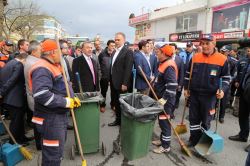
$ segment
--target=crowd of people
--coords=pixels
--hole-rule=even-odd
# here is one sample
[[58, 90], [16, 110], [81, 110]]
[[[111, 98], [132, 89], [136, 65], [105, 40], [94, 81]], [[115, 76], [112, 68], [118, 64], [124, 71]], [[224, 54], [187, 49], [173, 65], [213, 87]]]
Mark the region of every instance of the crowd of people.
[[[180, 98], [184, 90], [185, 102], [189, 109], [190, 133], [189, 146], [196, 146], [202, 134], [202, 129], [208, 130], [216, 112], [217, 101], [221, 99], [219, 122], [224, 124], [225, 110], [232, 105], [234, 96], [239, 96], [239, 119], [240, 133], [228, 139], [235, 141], [247, 142], [249, 131], [249, 118], [250, 65], [250, 47], [246, 49], [246, 56], [239, 60], [238, 51], [230, 45], [225, 45], [219, 51], [216, 47], [216, 40], [212, 35], [208, 35], [200, 40], [200, 46], [195, 46], [190, 40], [186, 44], [186, 49], [178, 48], [176, 44], [156, 44], [152, 39], [142, 40], [138, 43], [138, 50], [131, 49], [126, 43], [125, 33], [117, 32], [114, 39], [107, 40], [106, 48], [102, 48], [99, 39], [93, 42], [87, 41], [80, 46], [72, 46], [72, 42], [68, 40], [58, 40], [46, 39], [41, 42], [22, 39], [18, 41], [16, 50], [14, 51], [14, 44], [9, 40], [5, 40], [0, 43], [0, 86], [1, 114], [10, 119], [10, 131], [19, 144], [28, 145], [31, 140], [35, 139], [37, 150], [42, 150], [42, 165], [60, 165], [63, 154], [68, 129], [73, 128], [68, 123], [69, 110], [80, 106], [80, 101], [73, 93], [101, 91], [102, 97], [106, 98], [109, 86], [111, 99], [110, 105], [116, 116], [113, 122], [109, 123], [108, 126], [119, 126], [121, 122], [121, 111], [119, 99], [122, 93], [132, 92], [132, 68], [136, 69], [136, 76], [135, 87], [139, 93], [153, 97], [148, 85], [139, 69], [141, 67], [151, 85], [153, 86], [167, 114], [160, 113], [158, 119], [161, 130], [160, 139], [152, 142], [156, 147], [153, 151], [158, 154], [170, 151], [171, 131], [170, 125], [167, 119], [175, 119], [174, 112], [179, 106]], [[34, 128], [34, 138], [25, 136], [25, 124]], [[100, 104], [100, 112], [105, 112], [106, 100]], [[79, 81], [75, 73], [79, 73], [80, 79]], [[250, 151], [250, 145], [245, 150]], [[66, 81], [63, 76], [65, 70]]]

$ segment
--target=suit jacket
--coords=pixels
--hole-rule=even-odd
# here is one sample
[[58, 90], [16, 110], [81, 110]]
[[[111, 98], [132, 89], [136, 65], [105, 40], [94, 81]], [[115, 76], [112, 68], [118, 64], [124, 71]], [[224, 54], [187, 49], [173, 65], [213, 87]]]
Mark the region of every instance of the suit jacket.
[[28, 105], [30, 109], [30, 110], [34, 111], [34, 99], [32, 94], [32, 90], [31, 92], [28, 86], [29, 76], [28, 78], [29, 71], [32, 66], [35, 63], [40, 59], [31, 55], [29, 55], [26, 59], [24, 67], [24, 72], [25, 82], [26, 90]]
[[75, 73], [78, 72], [80, 77], [81, 87], [82, 85], [83, 92], [90, 92], [99, 91], [99, 79], [97, 65], [96, 61], [91, 58], [92, 62], [94, 68], [96, 85], [94, 85], [93, 81], [93, 77], [90, 69], [88, 64], [83, 55], [73, 60], [72, 71], [73, 88], [75, 92], [80, 92], [77, 79], [76, 78]]
[[156, 78], [158, 74], [158, 68], [159, 64], [157, 60], [157, 58], [154, 53], [150, 55], [150, 61], [152, 72], [154, 77]]
[[130, 81], [133, 64], [133, 52], [130, 50], [125, 46], [123, 46], [123, 47], [120, 51], [113, 65], [112, 67], [111, 65], [111, 75], [112, 83], [115, 89], [117, 90], [121, 90], [121, 86], [124, 85], [128, 87], [128, 89], [130, 85]]
[[136, 81], [135, 85], [136, 89], [140, 90], [144, 90], [144, 89], [148, 88], [148, 86], [142, 74], [139, 69], [139, 65], [141, 67], [146, 76], [149, 81], [152, 79], [150, 78], [152, 70], [151, 69], [151, 64], [148, 63], [147, 60], [143, 54], [139, 51], [134, 54], [134, 63], [136, 70]]
[[174, 60], [176, 63], [178, 70], [178, 78], [177, 82], [179, 86], [183, 86], [184, 80], [184, 73], [185, 67], [183, 62], [181, 58], [177, 55], [176, 55]]
[[24, 69], [23, 64], [15, 59], [9, 61], [1, 71], [0, 74], [0, 93], [3, 97], [3, 103], [13, 106], [18, 107], [22, 107], [24, 106], [25, 98], [26, 98], [25, 93], [25, 88]]

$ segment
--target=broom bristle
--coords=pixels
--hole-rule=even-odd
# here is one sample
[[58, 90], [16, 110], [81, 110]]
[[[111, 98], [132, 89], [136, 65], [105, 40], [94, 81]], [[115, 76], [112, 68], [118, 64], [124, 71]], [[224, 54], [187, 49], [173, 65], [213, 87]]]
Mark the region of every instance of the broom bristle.
[[182, 151], [183, 151], [190, 157], [192, 157], [192, 154], [190, 150], [184, 145], [180, 146], [182, 147]]
[[26, 160], [32, 160], [32, 155], [26, 148], [22, 147], [20, 147], [20, 151]]
[[86, 160], [83, 160], [82, 162], [82, 166], [87, 166], [87, 164]]

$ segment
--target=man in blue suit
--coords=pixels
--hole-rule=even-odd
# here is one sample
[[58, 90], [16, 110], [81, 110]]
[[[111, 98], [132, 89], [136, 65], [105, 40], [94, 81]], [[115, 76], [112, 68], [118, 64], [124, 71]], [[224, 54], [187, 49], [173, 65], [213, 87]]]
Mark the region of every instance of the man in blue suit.
[[156, 78], [157, 73], [157, 69], [155, 64], [157, 64], [157, 60], [155, 56], [149, 54], [150, 52], [150, 47], [148, 42], [143, 40], [138, 43], [139, 51], [135, 52], [134, 57], [134, 61], [135, 67], [137, 71], [136, 82], [135, 86], [137, 90], [143, 94], [148, 95], [149, 93], [149, 88], [140, 71], [138, 67], [139, 66], [141, 67], [150, 83], [153, 83], [155, 78]]

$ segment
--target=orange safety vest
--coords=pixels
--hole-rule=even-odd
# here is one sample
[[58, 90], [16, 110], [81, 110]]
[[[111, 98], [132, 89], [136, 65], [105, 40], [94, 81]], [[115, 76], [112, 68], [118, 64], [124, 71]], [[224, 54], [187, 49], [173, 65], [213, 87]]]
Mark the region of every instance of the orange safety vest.
[[32, 73], [35, 69], [40, 68], [40, 67], [48, 69], [52, 74], [54, 78], [60, 75], [62, 75], [62, 71], [60, 65], [52, 64], [47, 61], [43, 59], [41, 59], [35, 63], [30, 69], [28, 72], [28, 85], [31, 92], [32, 90], [32, 76], [31, 78]]
[[213, 65], [223, 66], [227, 59], [227, 57], [222, 54], [218, 52], [215, 52], [215, 53], [209, 56], [205, 55], [201, 53], [198, 53], [194, 55], [192, 59], [193, 63], [197, 63]]
[[5, 63], [1, 61], [0, 62], [0, 69], [4, 67], [5, 65]]
[[171, 66], [174, 68], [176, 76], [176, 80], [178, 77], [178, 69], [176, 64], [174, 60], [170, 59], [168, 60], [167, 60], [164, 62], [160, 64], [159, 65], [158, 70], [160, 73], [164, 73], [167, 68]]

